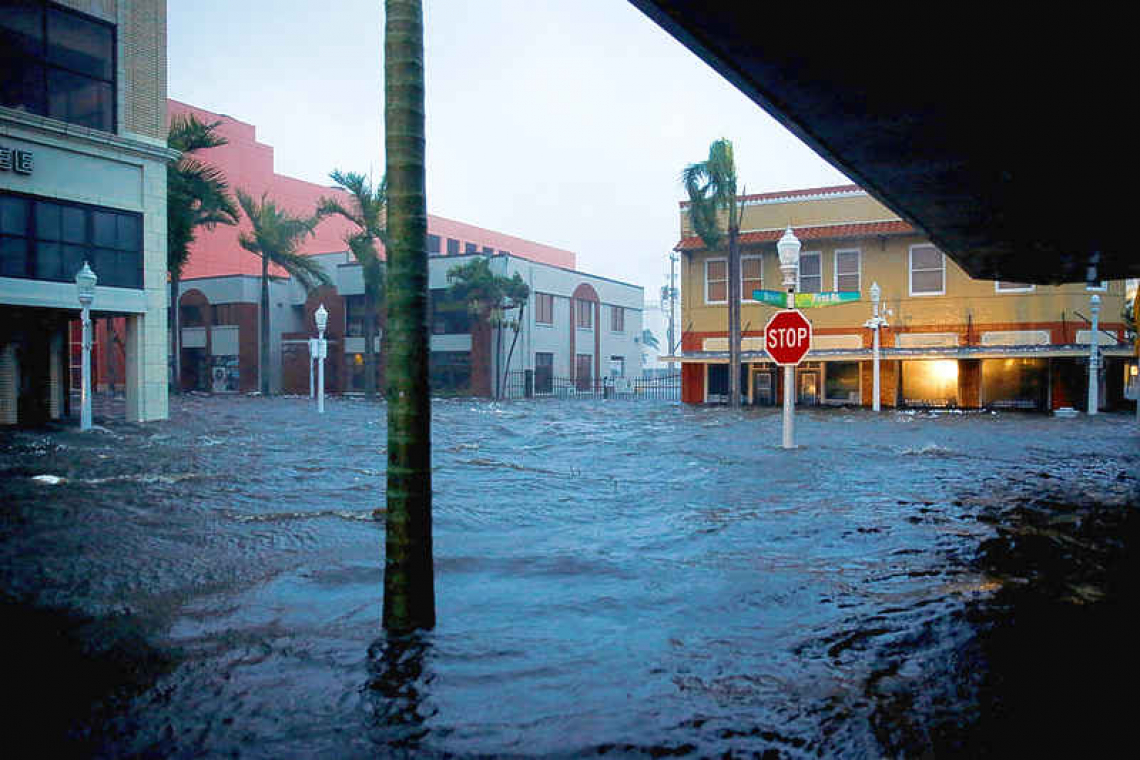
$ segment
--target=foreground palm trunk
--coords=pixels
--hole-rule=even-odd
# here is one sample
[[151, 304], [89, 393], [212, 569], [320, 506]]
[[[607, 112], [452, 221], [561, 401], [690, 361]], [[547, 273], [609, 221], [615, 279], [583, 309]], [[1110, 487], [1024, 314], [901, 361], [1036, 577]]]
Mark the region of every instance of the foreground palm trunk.
[[259, 378], [260, 392], [266, 396], [270, 394], [270, 369], [269, 365], [270, 349], [269, 343], [270, 335], [269, 317], [270, 313], [269, 302], [269, 275], [268, 271], [269, 259], [267, 255], [262, 255], [262, 263], [260, 317]]
[[424, 151], [424, 93], [422, 4], [420, 0], [385, 0], [385, 141], [388, 188], [389, 282], [387, 327], [390, 334], [387, 380], [388, 438], [386, 541], [383, 614], [383, 627], [395, 632], [434, 627], [435, 617], [432, 553], [429, 361], [427, 298], [426, 210]]

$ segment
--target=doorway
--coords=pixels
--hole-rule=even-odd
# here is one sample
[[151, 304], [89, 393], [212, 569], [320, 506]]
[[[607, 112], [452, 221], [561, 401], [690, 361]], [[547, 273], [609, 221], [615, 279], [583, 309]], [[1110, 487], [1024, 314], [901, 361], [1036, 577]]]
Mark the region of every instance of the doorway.
[[820, 401], [820, 372], [816, 370], [803, 371], [798, 374], [799, 382], [799, 388], [798, 403], [802, 405], [813, 406], [819, 405]]

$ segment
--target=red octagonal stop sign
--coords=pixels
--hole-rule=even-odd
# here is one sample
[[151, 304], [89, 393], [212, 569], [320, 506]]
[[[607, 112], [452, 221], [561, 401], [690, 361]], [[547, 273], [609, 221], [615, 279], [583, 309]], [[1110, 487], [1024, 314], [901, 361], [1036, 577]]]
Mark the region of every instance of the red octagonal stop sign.
[[777, 365], [798, 365], [811, 347], [812, 333], [812, 325], [799, 310], [790, 309], [777, 312], [768, 322], [764, 330], [764, 346]]

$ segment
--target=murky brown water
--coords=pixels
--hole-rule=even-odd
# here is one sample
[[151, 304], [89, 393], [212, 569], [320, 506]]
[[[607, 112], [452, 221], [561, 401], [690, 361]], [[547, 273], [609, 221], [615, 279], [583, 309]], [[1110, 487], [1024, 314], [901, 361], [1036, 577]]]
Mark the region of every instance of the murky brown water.
[[785, 757], [914, 755], [932, 747], [977, 750], [978, 692], [986, 666], [975, 608], [1000, 587], [972, 564], [980, 543], [995, 535], [995, 519], [1013, 504], [1088, 502], [1126, 510], [1137, 505], [1140, 436], [1129, 417], [1063, 420], [1043, 416], [843, 411], [801, 412], [796, 452], [780, 450], [779, 410], [694, 409], [666, 403], [438, 401], [435, 406], [435, 539], [439, 627], [410, 641], [387, 642], [380, 629], [382, 526], [371, 515], [383, 503], [384, 406], [334, 399], [320, 418], [307, 399], [187, 398], [174, 401], [171, 421], [143, 426], [112, 424], [94, 433], [25, 431], [0, 434], [0, 585], [13, 642], [8, 657], [35, 663], [14, 691], [16, 715], [41, 716], [31, 735], [82, 754], [178, 756], [349, 757], [397, 754], [709, 755], [774, 752]]

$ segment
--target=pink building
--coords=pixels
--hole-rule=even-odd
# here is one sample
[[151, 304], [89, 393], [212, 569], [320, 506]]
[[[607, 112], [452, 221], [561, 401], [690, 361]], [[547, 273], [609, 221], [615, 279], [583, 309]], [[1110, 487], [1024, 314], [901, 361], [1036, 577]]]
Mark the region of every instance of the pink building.
[[[221, 122], [215, 131], [229, 141], [227, 145], [194, 154], [202, 161], [221, 168], [232, 188], [239, 188], [258, 198], [264, 192], [282, 207], [298, 215], [312, 214], [320, 196], [345, 195], [333, 187], [306, 182], [274, 172], [274, 148], [257, 141], [255, 126], [230, 117], [168, 99], [168, 117], [190, 113], [206, 123]], [[571, 269], [576, 267], [576, 255], [571, 252], [437, 216], [428, 215], [429, 255], [443, 255], [507, 253], [533, 261]], [[260, 260], [237, 244], [240, 231], [249, 229], [249, 222], [244, 217], [237, 227], [221, 225], [212, 230], [199, 230], [183, 275], [184, 279], [242, 274], [260, 275]], [[312, 255], [346, 251], [345, 237], [354, 231], [353, 226], [341, 218], [328, 218], [318, 226], [315, 234], [305, 242], [301, 253]], [[353, 167], [338, 167], [349, 172]]]

